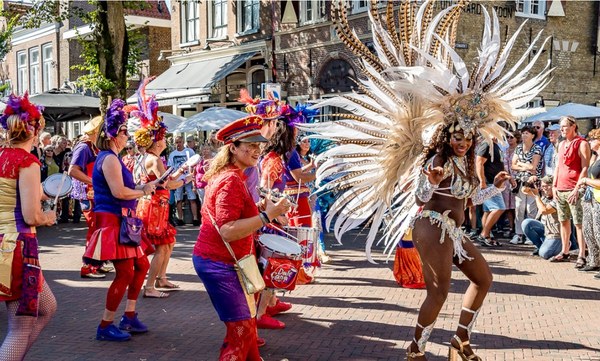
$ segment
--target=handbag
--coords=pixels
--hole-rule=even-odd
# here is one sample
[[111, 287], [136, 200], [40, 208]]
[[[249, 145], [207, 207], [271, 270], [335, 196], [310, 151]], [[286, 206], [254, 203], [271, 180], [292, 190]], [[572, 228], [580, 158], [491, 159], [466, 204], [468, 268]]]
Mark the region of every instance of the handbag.
[[249, 254], [239, 259], [236, 259], [234, 252], [229, 244], [222, 236], [216, 222], [210, 212], [207, 212], [211, 220], [211, 222], [221, 237], [225, 245], [235, 262], [235, 269], [241, 284], [246, 293], [251, 295], [262, 291], [265, 287], [265, 283], [258, 267], [258, 264], [255, 255]]
[[122, 209], [122, 214], [123, 212], [120, 229], [119, 243], [123, 245], [128, 246], [136, 247], [140, 245], [142, 239], [141, 234], [143, 226], [143, 221], [140, 219], [132, 215], [131, 209]]

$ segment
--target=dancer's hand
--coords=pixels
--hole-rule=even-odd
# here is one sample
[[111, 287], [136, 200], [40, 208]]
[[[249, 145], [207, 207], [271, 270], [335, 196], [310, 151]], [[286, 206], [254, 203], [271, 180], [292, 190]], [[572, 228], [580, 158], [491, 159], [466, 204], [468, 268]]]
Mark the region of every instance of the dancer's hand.
[[423, 169], [423, 174], [425, 174], [428, 178], [429, 183], [433, 185], [439, 185], [443, 179], [444, 173], [443, 167], [438, 166], [434, 167], [430, 164], [427, 168]]
[[494, 186], [498, 188], [501, 188], [504, 183], [505, 182], [510, 179], [511, 179], [511, 177], [509, 173], [505, 171], [501, 171], [495, 176], [494, 181]]

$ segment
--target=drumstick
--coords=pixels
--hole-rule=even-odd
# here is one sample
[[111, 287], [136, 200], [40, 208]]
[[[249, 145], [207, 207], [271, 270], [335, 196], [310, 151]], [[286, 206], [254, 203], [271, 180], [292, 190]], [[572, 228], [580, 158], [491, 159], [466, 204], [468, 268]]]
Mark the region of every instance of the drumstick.
[[54, 200], [54, 207], [57, 203], [59, 198], [60, 193], [62, 192], [62, 188], [66, 179], [67, 175], [67, 172], [63, 172], [63, 174], [61, 178], [61, 181]]
[[298, 191], [296, 199], [296, 204], [298, 204], [300, 195], [300, 192], [302, 180], [300, 179], [298, 183]]
[[[190, 158], [189, 153], [190, 152], [186, 152], [187, 161], [186, 162], [189, 162]], [[188, 164], [188, 172], [191, 173], [191, 165], [189, 165], [189, 163]]]

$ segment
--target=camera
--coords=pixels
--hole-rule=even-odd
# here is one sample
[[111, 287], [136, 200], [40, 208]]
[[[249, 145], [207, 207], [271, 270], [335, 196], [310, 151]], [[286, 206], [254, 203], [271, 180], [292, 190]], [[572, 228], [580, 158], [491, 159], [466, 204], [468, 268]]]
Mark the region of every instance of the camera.
[[536, 184], [534, 183], [525, 181], [525, 182], [522, 183], [523, 188], [524, 187], [531, 188], [536, 188]]

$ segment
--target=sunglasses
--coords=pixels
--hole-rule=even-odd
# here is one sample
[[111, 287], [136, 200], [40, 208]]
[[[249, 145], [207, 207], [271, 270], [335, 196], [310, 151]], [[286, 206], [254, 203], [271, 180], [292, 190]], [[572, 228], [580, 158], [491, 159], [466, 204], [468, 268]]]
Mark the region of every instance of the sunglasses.
[[509, 139], [513, 139], [516, 137], [509, 135], [505, 138]]
[[133, 147], [126, 147], [127, 150], [133, 150]]
[[535, 126], [534, 128], [539, 130], [540, 129], [543, 127], [539, 126]]

